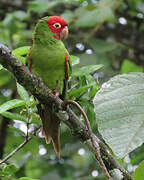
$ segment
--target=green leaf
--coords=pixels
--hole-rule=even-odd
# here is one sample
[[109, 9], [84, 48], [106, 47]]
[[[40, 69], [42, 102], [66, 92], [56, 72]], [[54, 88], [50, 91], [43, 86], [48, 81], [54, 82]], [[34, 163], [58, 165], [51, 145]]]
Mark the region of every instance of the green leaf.
[[7, 13], [3, 21], [4, 22], [2, 22], [4, 27], [9, 29], [10, 34], [13, 34], [17, 32], [18, 28], [16, 24], [15, 18], [14, 17], [12, 13]]
[[27, 177], [22, 177], [17, 180], [37, 180], [39, 179], [35, 179]]
[[[114, 16], [113, 12], [110, 7], [106, 6], [97, 6], [97, 8], [91, 11], [89, 11], [85, 9], [81, 10], [82, 11], [82, 15], [80, 16], [79, 17], [77, 21], [76, 22], [76, 26], [79, 27], [92, 27], [96, 25], [97, 24], [101, 23], [105, 21], [112, 21], [114, 20]], [[78, 14], [77, 11], [76, 14]], [[81, 7], [80, 9], [82, 9]]]
[[40, 4], [40, 1], [30, 1], [29, 4], [28, 8], [31, 12], [32, 11], [39, 13], [43, 13], [47, 11], [48, 9], [48, 3], [45, 3], [47, 2], [43, 0]]
[[27, 20], [29, 18], [29, 14], [23, 11], [19, 11], [21, 10], [17, 11], [16, 11], [13, 13], [14, 17], [22, 21], [25, 20]]
[[144, 155], [144, 145], [142, 145], [139, 149], [131, 158], [131, 164], [134, 165], [138, 163], [143, 159]]
[[30, 46], [22, 46], [24, 47], [20, 47], [12, 51], [12, 52], [15, 56], [20, 55], [20, 56], [28, 54], [28, 53]]
[[58, 1], [54, 1], [50, 2], [49, 0], [49, 2], [46, 0], [39, 0], [35, 1], [30, 1], [29, 4], [28, 9], [31, 11], [33, 11], [37, 13], [43, 13], [47, 11], [48, 9], [52, 8], [58, 4], [61, 3], [60, 0]]
[[4, 69], [3, 68], [3, 67], [0, 63], [0, 70]]
[[130, 73], [128, 74], [118, 75], [114, 77], [107, 82], [103, 84], [101, 88], [95, 96], [94, 99], [94, 110], [96, 114], [97, 123], [98, 123], [99, 130], [107, 144], [109, 145], [117, 156], [117, 157], [121, 158], [123, 157], [136, 148], [141, 145], [144, 141], [143, 136], [144, 138], [144, 73]]
[[8, 176], [10, 174], [7, 172], [0, 171], [0, 176]]
[[99, 89], [100, 88], [96, 85], [93, 85], [90, 90], [89, 95], [90, 99], [93, 99], [96, 93]]
[[72, 73], [72, 76], [82, 76], [89, 75], [89, 74], [98, 70], [104, 66], [100, 64], [101, 65], [96, 65], [82, 66], [84, 67], [74, 69]]
[[27, 122], [27, 117], [21, 115], [16, 113], [7, 112], [3, 112], [2, 114], [1, 112], [2, 116], [12, 119], [17, 120], [18, 120], [22, 121]]
[[13, 100], [8, 101], [5, 103], [1, 105], [0, 106], [0, 114], [10, 109], [12, 109], [16, 107], [22, 106], [26, 104], [25, 101], [17, 99], [13, 99]]
[[23, 100], [30, 106], [30, 98], [28, 93], [23, 86], [21, 86], [18, 82], [17, 84], [17, 89], [18, 93]]
[[16, 166], [12, 164], [7, 165], [4, 169], [4, 172], [10, 172], [8, 173], [13, 174], [19, 169], [17, 168], [16, 167]]
[[24, 64], [25, 64], [26, 60], [26, 58], [22, 56], [16, 55], [15, 55], [18, 59], [19, 60]]
[[94, 121], [96, 117], [95, 118], [95, 114], [93, 110], [94, 110], [94, 105], [92, 103], [88, 102], [86, 104], [86, 113], [89, 120], [92, 126], [93, 123], [94, 125]]
[[66, 9], [62, 15], [61, 13], [61, 17], [67, 21], [69, 22], [69, 20], [73, 18], [74, 15], [73, 11], [67, 10]]
[[144, 161], [142, 161], [138, 167], [137, 167], [132, 176], [135, 180], [143, 180], [144, 178]]
[[[82, 68], [82, 66], [86, 66], [94, 64], [94, 65], [99, 64], [100, 61], [100, 64], [102, 59], [95, 53], [91, 54], [87, 54], [83, 53], [81, 54], [79, 54], [80, 60], [80, 64], [79, 64]], [[74, 68], [73, 69], [74, 71]]]
[[11, 84], [9, 83], [12, 82], [12, 76], [9, 71], [8, 71], [3, 68], [0, 72], [0, 87], [1, 87], [7, 84], [7, 83]]
[[141, 66], [139, 66], [127, 59], [124, 59], [124, 61], [121, 68], [121, 73], [137, 72], [143, 72], [143, 67]]
[[21, 129], [17, 127], [11, 126], [10, 124], [9, 128], [10, 132], [12, 129], [12, 131], [17, 133], [17, 134], [21, 136], [25, 136], [25, 132]]
[[89, 98], [92, 99], [93, 99], [96, 93], [99, 89], [99, 86], [93, 76], [89, 75], [88, 76], [87, 74], [86, 79], [89, 85], [91, 84], [92, 86], [89, 91]]
[[31, 123], [34, 124], [41, 124], [41, 120], [39, 119], [32, 119]]
[[76, 56], [71, 55], [70, 57], [72, 64], [72, 66], [74, 66], [80, 63], [80, 58]]
[[13, 55], [14, 55], [21, 61], [25, 64], [25, 57], [23, 57], [23, 56], [28, 54], [30, 46], [22, 46], [24, 47], [20, 47], [12, 51]]
[[108, 42], [104, 40], [100, 39], [91, 39], [88, 43], [94, 50], [95, 52], [99, 53], [103, 53], [111, 51], [119, 47], [121, 45], [119, 43], [113, 42]]
[[91, 87], [93, 86], [91, 85], [88, 85], [81, 87], [77, 89], [72, 90], [69, 92], [69, 96], [72, 97], [74, 96], [75, 98], [78, 97], [85, 92]]

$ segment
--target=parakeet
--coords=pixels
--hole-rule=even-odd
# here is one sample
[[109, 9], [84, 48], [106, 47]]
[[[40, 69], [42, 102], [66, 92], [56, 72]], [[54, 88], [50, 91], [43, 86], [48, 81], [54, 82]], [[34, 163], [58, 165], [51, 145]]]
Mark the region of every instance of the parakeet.
[[[65, 20], [58, 16], [48, 16], [39, 20], [35, 28], [33, 39], [33, 43], [29, 51], [27, 59], [28, 65], [31, 72], [42, 79], [45, 84], [52, 90], [55, 95], [60, 95], [64, 98], [66, 90], [67, 82], [70, 76], [71, 68], [70, 56], [61, 39], [67, 38], [68, 34], [68, 25]], [[55, 151], [59, 157], [60, 153], [60, 121], [58, 117], [53, 113], [50, 107], [46, 107], [38, 111], [42, 120], [42, 133], [45, 137], [46, 142], [48, 145], [52, 139]]]

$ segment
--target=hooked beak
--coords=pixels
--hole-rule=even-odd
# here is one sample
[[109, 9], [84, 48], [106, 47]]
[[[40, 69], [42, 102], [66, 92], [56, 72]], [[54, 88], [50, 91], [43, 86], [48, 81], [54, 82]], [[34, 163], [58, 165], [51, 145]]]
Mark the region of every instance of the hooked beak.
[[68, 26], [65, 26], [61, 32], [60, 35], [61, 40], [62, 38], [66, 39], [67, 38], [69, 33], [68, 28]]

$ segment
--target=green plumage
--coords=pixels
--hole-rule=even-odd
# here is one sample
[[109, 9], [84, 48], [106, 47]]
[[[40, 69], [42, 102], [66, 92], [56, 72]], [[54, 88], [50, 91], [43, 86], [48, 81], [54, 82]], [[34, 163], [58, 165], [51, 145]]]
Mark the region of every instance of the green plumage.
[[31, 49], [30, 56], [32, 59], [32, 67], [31, 71], [39, 77], [41, 77], [46, 85], [52, 90], [59, 87], [60, 93], [62, 93], [63, 87], [63, 81], [65, 77], [65, 58], [67, 50], [66, 49], [62, 41], [51, 37], [54, 33], [52, 33], [50, 28], [49, 28], [47, 23], [45, 20], [42, 24], [41, 22], [40, 24], [41, 20], [36, 26], [35, 32], [33, 40], [34, 42]]
[[[30, 70], [36, 75], [41, 78], [42, 78], [43, 82], [53, 91], [57, 90], [61, 94], [66, 87], [63, 86], [67, 84], [66, 82], [68, 78], [66, 80], [66, 72], [68, 76], [68, 70], [70, 65], [68, 52], [65, 47], [63, 43], [60, 39], [54, 37], [57, 35], [52, 31], [48, 24], [49, 17], [45, 17], [40, 20], [36, 26], [33, 39], [33, 44], [29, 52], [29, 56], [28, 57]], [[59, 129], [60, 121], [56, 115], [52, 112], [51, 107], [45, 107], [43, 110], [39, 105], [38, 111], [42, 120], [42, 133], [45, 137], [47, 143], [48, 143], [52, 140], [55, 150], [58, 155], [60, 155], [60, 150]], [[52, 20], [56, 21], [58, 19], [61, 23], [61, 18], [53, 15]]]

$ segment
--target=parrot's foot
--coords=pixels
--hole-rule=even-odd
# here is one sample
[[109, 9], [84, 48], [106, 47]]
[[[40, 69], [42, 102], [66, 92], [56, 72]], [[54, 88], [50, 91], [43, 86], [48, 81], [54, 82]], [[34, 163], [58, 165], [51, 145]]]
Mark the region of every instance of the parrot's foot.
[[59, 97], [60, 94], [58, 89], [54, 89], [53, 92], [53, 94], [57, 97]]
[[42, 78], [38, 77], [38, 83], [42, 84], [41, 83], [43, 82]]
[[[57, 98], [58, 96], [59, 98], [60, 92], [59, 94], [59, 89], [57, 88], [55, 89], [51, 92], [55, 95], [54, 96], [55, 101]], [[52, 112], [58, 112], [58, 109], [57, 108], [53, 103], [52, 108]]]

